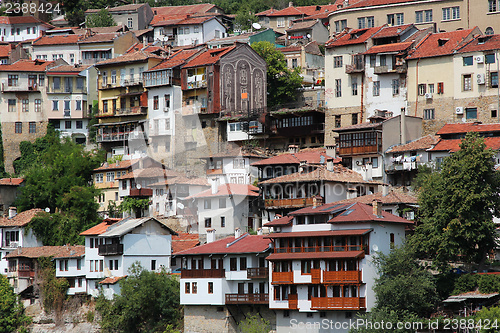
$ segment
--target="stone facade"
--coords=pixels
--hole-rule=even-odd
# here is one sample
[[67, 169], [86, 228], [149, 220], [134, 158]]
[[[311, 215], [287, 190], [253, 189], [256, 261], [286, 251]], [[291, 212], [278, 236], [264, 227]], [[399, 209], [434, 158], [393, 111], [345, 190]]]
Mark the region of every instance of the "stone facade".
[[[366, 120], [361, 118], [366, 110], [361, 111], [360, 106], [354, 106], [352, 107], [347, 107], [331, 108], [327, 109], [325, 117], [325, 145], [335, 145], [335, 136], [334, 132], [335, 128], [348, 126], [353, 125], [353, 115], [357, 113], [357, 123], [360, 123]], [[340, 126], [337, 127], [336, 120], [339, 115], [340, 117]]]

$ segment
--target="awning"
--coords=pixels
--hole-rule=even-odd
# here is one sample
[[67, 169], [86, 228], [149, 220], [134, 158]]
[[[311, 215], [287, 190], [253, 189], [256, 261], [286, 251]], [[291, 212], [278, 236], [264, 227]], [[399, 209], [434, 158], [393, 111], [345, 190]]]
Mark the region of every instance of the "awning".
[[364, 257], [364, 251], [335, 251], [333, 252], [316, 252], [294, 253], [274, 253], [268, 256], [266, 259], [271, 261], [276, 260], [289, 260], [312, 259], [326, 259], [345, 258], [349, 258], [353, 259], [355, 258]]
[[352, 230], [343, 230], [321, 231], [312, 231], [296, 232], [274, 233], [264, 236], [264, 238], [269, 238], [273, 239], [278, 238], [286, 238], [309, 237], [333, 236], [345, 236], [364, 235], [372, 231], [372, 229], [356, 229]]

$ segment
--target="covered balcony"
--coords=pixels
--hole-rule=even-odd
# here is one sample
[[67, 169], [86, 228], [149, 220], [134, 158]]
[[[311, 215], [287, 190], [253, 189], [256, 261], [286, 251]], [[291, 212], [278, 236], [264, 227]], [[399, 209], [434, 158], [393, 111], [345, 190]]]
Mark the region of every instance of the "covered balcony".
[[251, 279], [254, 278], [263, 278], [267, 279], [269, 276], [269, 268], [267, 267], [259, 267], [255, 268], [247, 268], [247, 278]]
[[314, 310], [362, 310], [366, 309], [366, 304], [365, 297], [311, 297], [311, 309]]
[[99, 245], [98, 249], [98, 253], [100, 256], [113, 255], [122, 255], [123, 253], [123, 244], [116, 243], [114, 244], [105, 244]]
[[182, 269], [181, 272], [181, 278], [224, 278], [225, 276], [225, 269]]

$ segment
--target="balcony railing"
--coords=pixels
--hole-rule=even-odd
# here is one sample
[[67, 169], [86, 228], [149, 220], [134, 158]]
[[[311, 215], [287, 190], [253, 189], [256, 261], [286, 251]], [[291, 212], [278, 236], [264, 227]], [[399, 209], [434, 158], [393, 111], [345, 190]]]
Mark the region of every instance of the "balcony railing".
[[311, 297], [311, 310], [341, 310], [345, 309], [350, 310], [361, 310], [366, 308], [366, 302], [364, 297]]
[[70, 118], [71, 116], [71, 111], [69, 110], [64, 110], [64, 117], [66, 118]]
[[188, 76], [187, 89], [191, 89], [206, 88], [207, 86], [207, 81], [206, 79], [194, 81], [189, 82], [190, 78]]
[[298, 309], [298, 295], [296, 294], [290, 294], [288, 295], [289, 309], [293, 310]]
[[323, 271], [323, 280], [322, 282], [326, 284], [331, 283], [360, 283], [361, 281], [361, 271]]
[[267, 279], [269, 275], [269, 268], [267, 267], [260, 267], [256, 268], [247, 268], [247, 278], [251, 279], [252, 278], [263, 278]]
[[291, 272], [272, 272], [272, 284], [293, 284], [293, 271], [289, 271]]
[[57, 88], [56, 88], [52, 85], [50, 85], [48, 89], [47, 93], [86, 93], [86, 87], [75, 87], [77, 88], [72, 87], [68, 87], [60, 86]]
[[345, 66], [345, 70], [346, 74], [348, 74], [359, 73], [364, 72], [364, 62], [359, 62], [361, 63], [357, 63]]
[[228, 304], [268, 304], [269, 300], [269, 294], [265, 293], [266, 294], [226, 294], [225, 297], [225, 303]]
[[18, 277], [30, 278], [34, 278], [35, 276], [35, 271], [33, 270], [19, 270], [18, 273]]
[[15, 248], [19, 247], [19, 242], [15, 241], [5, 241], [2, 243], [2, 247], [5, 248]]
[[265, 202], [265, 207], [268, 208], [272, 207], [289, 208], [297, 208], [311, 206], [313, 205], [313, 198], [294, 198], [292, 199], [266, 199]]
[[415, 162], [411, 162], [403, 163], [405, 162], [398, 163], [394, 162], [387, 165], [386, 168], [386, 172], [391, 173], [399, 171], [408, 171], [415, 170], [418, 168], [418, 164], [415, 160]]
[[385, 65], [383, 66], [375, 66], [374, 69], [374, 73], [377, 74], [383, 74], [392, 72], [393, 71], [389, 69], [389, 66]]
[[123, 253], [123, 244], [104, 244], [98, 246], [98, 254], [102, 256], [111, 255], [122, 255]]
[[129, 196], [132, 197], [151, 197], [153, 194], [153, 190], [149, 188], [133, 188], [135, 189], [130, 189], [130, 193]]
[[101, 61], [107, 60], [111, 58], [111, 54], [108, 59], [107, 57], [105, 58], [98, 57], [96, 58], [82, 59], [82, 64], [85, 65], [92, 65], [97, 63]]
[[181, 278], [221, 278], [225, 277], [225, 269], [182, 269], [181, 272]]
[[304, 246], [298, 247], [280, 247], [274, 248], [274, 253], [299, 253], [322, 252], [328, 252], [351, 251], [361, 251], [365, 249], [365, 246], [361, 245], [332, 245], [328, 246], [322, 246], [302, 247]]
[[382, 148], [378, 145], [365, 145], [367, 146], [352, 147], [354, 146], [348, 147], [340, 147], [339, 150], [339, 155], [348, 155], [346, 156], [352, 155], [370, 153], [376, 153], [381, 152]]
[[38, 84], [35, 83], [31, 84], [19, 84], [10, 86], [6, 83], [2, 83], [2, 91], [5, 92], [17, 92], [36, 91], [40, 91], [39, 88]]
[[137, 107], [123, 108], [118, 108], [114, 110], [99, 110], [98, 117], [104, 117], [119, 116], [140, 115], [146, 115], [147, 113], [147, 107], [145, 106], [135, 106]]

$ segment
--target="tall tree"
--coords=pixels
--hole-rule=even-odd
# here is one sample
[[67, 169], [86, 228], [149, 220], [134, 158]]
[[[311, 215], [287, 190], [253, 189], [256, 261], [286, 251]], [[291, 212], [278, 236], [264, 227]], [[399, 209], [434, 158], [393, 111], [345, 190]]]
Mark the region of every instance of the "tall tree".
[[100, 11], [94, 14], [89, 15], [86, 20], [86, 25], [88, 28], [97, 27], [105, 27], [116, 26], [116, 23], [113, 18], [109, 11], [105, 9], [101, 9]]
[[252, 43], [252, 48], [262, 57], [264, 58], [267, 64], [267, 105], [271, 107], [293, 101], [296, 99], [296, 95], [297, 89], [301, 87], [302, 78], [300, 75], [301, 68], [297, 68], [290, 70], [287, 66], [284, 55], [276, 49], [274, 45], [266, 41]]
[[8, 280], [6, 276], [0, 274], [0, 333], [7, 333], [14, 332], [21, 326], [30, 322], [30, 318], [24, 315], [24, 309], [13, 289]]
[[410, 240], [411, 244], [421, 257], [432, 259], [434, 264], [443, 271], [447, 268], [449, 261], [464, 261], [469, 264], [483, 264], [487, 255], [495, 246], [495, 226], [493, 222], [493, 216], [498, 216], [500, 204], [500, 177], [494, 168], [493, 151], [486, 148], [484, 141], [477, 133], [468, 133], [461, 143], [459, 151], [444, 159], [440, 171], [428, 175], [418, 194], [420, 222]]

